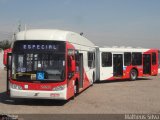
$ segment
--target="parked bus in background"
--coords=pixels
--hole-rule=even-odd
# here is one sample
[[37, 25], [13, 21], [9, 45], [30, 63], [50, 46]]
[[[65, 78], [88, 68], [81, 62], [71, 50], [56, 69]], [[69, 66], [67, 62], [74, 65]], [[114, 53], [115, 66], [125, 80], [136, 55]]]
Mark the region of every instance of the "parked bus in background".
[[115, 47], [111, 48], [104, 47], [100, 48], [97, 48], [97, 55], [98, 53], [97, 60], [97, 67], [96, 65], [97, 71], [96, 79], [101, 81], [106, 80], [129, 79], [134, 80], [138, 79], [137, 78], [137, 77], [148, 76], [154, 76], [158, 74], [158, 50], [156, 49], [147, 49], [129, 48], [119, 48]]
[[81, 92], [88, 87], [94, 83], [96, 71], [95, 66], [95, 48], [93, 43], [82, 36], [76, 33], [67, 31], [46, 29], [36, 29], [34, 30], [28, 30], [20, 32], [16, 35], [16, 39], [12, 46], [12, 54], [8, 54], [8, 59], [11, 58], [11, 60], [8, 60], [8, 71], [7, 78], [9, 83], [7, 87], [10, 92], [10, 98], [33, 98], [52, 99], [56, 99], [67, 100], [72, 97], [76, 94]]
[[3, 63], [6, 68], [7, 65], [7, 54], [13, 50], [10, 48], [6, 49], [5, 48], [3, 55]]

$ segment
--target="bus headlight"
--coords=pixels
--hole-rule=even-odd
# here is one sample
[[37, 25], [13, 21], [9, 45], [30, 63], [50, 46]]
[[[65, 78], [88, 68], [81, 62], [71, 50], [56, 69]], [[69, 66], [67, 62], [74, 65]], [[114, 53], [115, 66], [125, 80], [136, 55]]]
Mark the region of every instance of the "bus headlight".
[[60, 85], [62, 86], [58, 86], [54, 88], [53, 87], [53, 91], [60, 91], [65, 89], [65, 85]]
[[22, 90], [22, 87], [18, 85], [15, 84], [11, 84], [10, 82], [10, 87], [13, 89]]

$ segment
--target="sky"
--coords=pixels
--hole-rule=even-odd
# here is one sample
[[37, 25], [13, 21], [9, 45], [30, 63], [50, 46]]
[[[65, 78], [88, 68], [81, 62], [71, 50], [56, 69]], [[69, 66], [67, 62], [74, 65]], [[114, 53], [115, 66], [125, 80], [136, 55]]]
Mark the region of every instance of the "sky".
[[27, 29], [46, 28], [53, 29], [58, 29], [67, 30], [79, 33], [83, 32], [85, 37], [92, 41], [95, 45], [100, 46], [127, 46], [149, 48], [160, 48], [160, 0], [0, 0], [0, 40], [7, 39], [11, 39], [13, 33], [18, 31], [17, 28], [19, 23], [21, 23], [21, 28], [23, 31], [26, 24]]

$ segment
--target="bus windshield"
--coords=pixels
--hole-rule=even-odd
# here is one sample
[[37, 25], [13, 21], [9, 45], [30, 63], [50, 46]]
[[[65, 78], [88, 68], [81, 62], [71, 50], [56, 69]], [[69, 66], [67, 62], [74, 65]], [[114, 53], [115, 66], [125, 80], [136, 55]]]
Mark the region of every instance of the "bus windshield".
[[[49, 48], [49, 44], [46, 45], [43, 41], [43, 44], [41, 43], [35, 44], [35, 41], [33, 45], [30, 41], [29, 44], [25, 44], [22, 42], [18, 43], [20, 42], [14, 44], [15, 50], [13, 47], [12, 62], [12, 79], [20, 81], [35, 81], [33, 80], [42, 81], [63, 81], [65, 77], [65, 48], [64, 44], [59, 44], [57, 41], [56, 45], [57, 47], [54, 46], [54, 51], [50, 46], [50, 50], [48, 50]], [[55, 43], [50, 43], [51, 46], [55, 45]], [[45, 49], [40, 49], [42, 45], [43, 45], [43, 48], [45, 47]], [[38, 50], [37, 51], [36, 46], [39, 46]], [[19, 49], [25, 49], [20, 51]], [[62, 49], [59, 49], [63, 47], [63, 51]], [[19, 46], [16, 45], [18, 44]], [[22, 46], [24, 47], [19, 47]], [[34, 49], [33, 47], [34, 45]]]

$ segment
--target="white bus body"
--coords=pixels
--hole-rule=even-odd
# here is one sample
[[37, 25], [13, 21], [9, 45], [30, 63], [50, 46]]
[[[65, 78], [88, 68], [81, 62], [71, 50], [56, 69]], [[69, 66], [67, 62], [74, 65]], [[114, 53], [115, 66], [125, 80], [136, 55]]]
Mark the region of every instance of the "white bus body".
[[[121, 48], [115, 47], [111, 48], [107, 47], [99, 47], [101, 48], [97, 48], [97, 63], [96, 67], [97, 71], [97, 77], [96, 79], [101, 81], [106, 80], [126, 79], [132, 79], [130, 75], [132, 69], [135, 69], [137, 73], [136, 72], [137, 76], [133, 79], [135, 79], [139, 76], [156, 75], [157, 75], [158, 59], [158, 54], [157, 49], [151, 49], [133, 48]], [[137, 56], [136, 55], [137, 53], [141, 53], [139, 55], [141, 56], [139, 61], [142, 63], [133, 65], [132, 63], [133, 61], [133, 55]], [[125, 54], [129, 53], [130, 55], [130, 63], [125, 63], [125, 61], [124, 60], [128, 58], [124, 58], [124, 54]], [[151, 63], [155, 61], [152, 61], [152, 53], [155, 53], [156, 57], [155, 63]], [[143, 58], [145, 57], [150, 57], [150, 62], [144, 62], [146, 59]], [[104, 56], [104, 58], [102, 61], [102, 56]], [[120, 69], [118, 68], [120, 65]], [[129, 65], [124, 65], [127, 64]], [[147, 68], [149, 68], [150, 66], [150, 69]], [[117, 69], [117, 74], [116, 72]], [[147, 64], [151, 64], [149, 65]], [[148, 67], [146, 66], [148, 65]]]
[[[95, 45], [84, 37], [78, 34], [73, 32], [60, 30], [50, 29], [35, 29], [31, 30], [28, 30], [17, 33], [16, 38], [12, 46], [12, 69], [10, 70], [12, 74], [9, 81], [10, 85], [9, 89], [10, 91], [10, 96], [13, 98], [32, 98], [53, 99], [59, 99], [66, 100], [72, 97], [77, 93], [79, 93], [88, 87], [93, 84], [95, 77], [96, 73], [95, 64]], [[41, 80], [37, 80], [36, 76], [39, 74], [33, 72], [32, 74], [28, 72], [28, 68], [18, 68], [21, 64], [13, 61], [16, 59], [25, 59], [27, 62], [27, 59], [39, 59], [37, 58], [28, 58], [22, 57], [28, 54], [27, 52], [30, 51], [30, 56], [32, 56], [32, 51], [39, 54], [34, 54], [36, 57], [43, 52], [48, 53], [44, 51], [49, 51], [49, 49], [55, 50], [59, 49], [54, 46], [50, 45], [49, 42], [57, 42], [55, 43], [63, 42], [65, 49], [64, 55], [65, 53], [65, 58], [62, 63], [64, 68], [65, 74], [64, 80], [59, 82], [57, 81], [49, 82], [51, 81], [45, 82], [46, 77]], [[51, 76], [50, 74], [59, 74], [61, 71], [53, 71], [55, 70], [47, 71], [43, 70], [43, 74], [47, 72]], [[42, 68], [42, 64], [46, 61], [41, 61], [37, 66]], [[15, 48], [16, 43], [18, 47], [18, 43], [24, 47]], [[24, 80], [23, 76], [30, 78]], [[22, 54], [21, 58], [16, 57], [14, 56], [19, 56]], [[49, 60], [47, 64], [51, 64]], [[30, 65], [33, 67], [35, 66], [35, 62], [34, 65]], [[77, 64], [75, 65], [69, 65], [71, 64]], [[20, 79], [23, 78], [23, 81]], [[75, 66], [75, 70], [73, 66]], [[18, 70], [14, 69], [17, 68]], [[33, 68], [36, 69], [38, 68]]]

